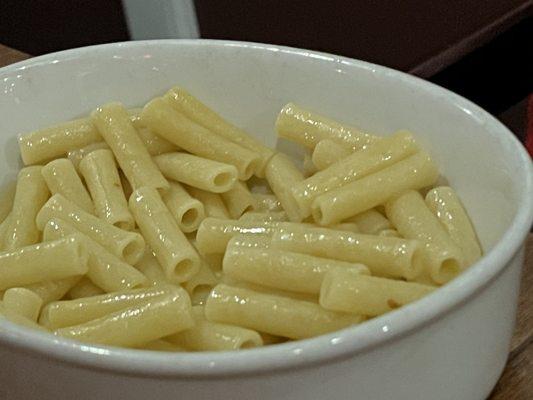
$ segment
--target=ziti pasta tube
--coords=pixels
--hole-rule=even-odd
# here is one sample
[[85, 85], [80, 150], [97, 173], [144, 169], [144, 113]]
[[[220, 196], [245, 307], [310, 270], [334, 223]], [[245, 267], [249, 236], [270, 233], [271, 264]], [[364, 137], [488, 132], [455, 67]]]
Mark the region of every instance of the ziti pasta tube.
[[345, 158], [353, 153], [351, 150], [339, 144], [332, 140], [326, 139], [324, 140], [320, 140], [316, 145], [311, 156], [311, 160], [314, 166], [319, 170], [323, 170], [327, 168], [331, 165]]
[[465, 266], [464, 256], [461, 250], [452, 240], [440, 222], [427, 207], [421, 195], [417, 192], [412, 190], [390, 200], [386, 205], [387, 217], [402, 236], [408, 238], [417, 239], [423, 244], [422, 249], [424, 264], [433, 280], [440, 284], [445, 283], [453, 278], [462, 271]]
[[196, 324], [191, 328], [165, 338], [170, 342], [176, 344], [189, 350], [198, 351], [226, 351], [257, 347], [263, 345], [263, 341], [260, 335], [255, 331], [237, 326], [211, 322], [206, 319], [204, 313], [204, 307], [195, 305], [192, 309], [192, 315]]
[[202, 203], [204, 208], [206, 217], [224, 218], [230, 218], [229, 212], [226, 207], [222, 198], [219, 194], [210, 192], [197, 188], [190, 186], [189, 185], [186, 189], [191, 195]]
[[135, 219], [145, 239], [154, 252], [156, 257], [163, 268], [168, 279], [174, 282], [184, 282], [198, 272], [200, 265], [200, 259], [195, 250], [181, 231], [156, 190], [148, 187], [144, 187], [135, 191], [130, 197], [129, 204]]
[[36, 293], [26, 288], [20, 287], [14, 287], [5, 291], [3, 298], [3, 302], [4, 308], [9, 310], [16, 314], [20, 315], [32, 321], [36, 321], [39, 315], [43, 301]]
[[462, 251], [467, 265], [471, 265], [482, 256], [482, 251], [473, 226], [459, 198], [454, 190], [449, 187], [439, 187], [431, 190], [426, 194], [425, 201], [428, 207], [443, 225], [452, 240]]
[[362, 321], [361, 317], [348, 314], [338, 313], [325, 310], [315, 303], [262, 293], [246, 289], [219, 284], [213, 290], [207, 300], [205, 307], [206, 318], [210, 321], [234, 325], [292, 339], [302, 339], [320, 335], [356, 324]]
[[134, 189], [142, 187], [152, 187], [156, 189], [163, 190], [168, 189], [168, 183], [154, 163], [151, 157], [131, 123], [127, 110], [119, 103], [110, 103], [100, 107], [91, 113], [91, 119], [110, 148], [115, 156], [120, 167]]
[[314, 220], [321, 225], [328, 225], [338, 222], [384, 203], [393, 196], [410, 189], [418, 190], [434, 183], [438, 177], [438, 169], [427, 153], [419, 152], [392, 165], [362, 178], [318, 196], [313, 202], [311, 207]]
[[271, 248], [288, 251], [313, 255], [313, 256], [334, 259], [354, 263], [360, 263], [366, 265], [372, 274], [387, 277], [412, 279], [420, 274], [422, 267], [422, 260], [421, 245], [418, 241], [389, 237], [383, 237], [372, 235], [368, 235], [323, 228], [300, 226], [289, 226], [285, 225], [273, 230], [271, 238]]
[[95, 284], [106, 292], [111, 292], [136, 287], [145, 283], [146, 279], [142, 273], [113, 254], [88, 236], [83, 234], [67, 222], [57, 218], [48, 221], [43, 232], [43, 240], [47, 241], [60, 239], [69, 235], [74, 235], [79, 237], [86, 247], [89, 253], [87, 277]]
[[122, 230], [84, 211], [69, 201], [59, 194], [56, 194], [49, 199], [36, 216], [36, 221], [38, 228], [42, 230], [50, 219], [57, 218], [62, 219], [70, 224], [76, 229], [89, 237], [118, 257], [123, 259], [130, 264], [135, 264], [143, 255], [145, 244], [143, 237], [139, 233]]
[[239, 234], [262, 235], [268, 235], [272, 233], [274, 229], [279, 223], [271, 222], [258, 222], [254, 221], [250, 222], [226, 219], [210, 218], [206, 218], [201, 223], [197, 232], [196, 243], [199, 250], [202, 254], [207, 254], [224, 253], [227, 244], [232, 237]]
[[276, 121], [276, 129], [279, 136], [300, 144], [306, 147], [313, 148], [320, 141], [326, 139], [331, 139], [347, 148], [351, 150], [358, 150], [373, 142], [381, 139], [378, 137], [365, 133], [354, 127], [343, 125], [335, 121], [302, 108], [292, 103], [288, 103], [281, 110]]
[[417, 151], [417, 146], [412, 136], [409, 132], [400, 131], [392, 136], [383, 139], [378, 142], [371, 144], [365, 149], [351, 154], [312, 176], [299, 182], [295, 182], [292, 193], [304, 217], [311, 215], [311, 205], [316, 198], [323, 194], [342, 187], [361, 178], [383, 169], [403, 159]]
[[347, 219], [343, 222], [350, 222], [355, 223], [358, 227], [361, 233], [370, 234], [378, 234], [384, 230], [387, 230], [392, 228], [390, 221], [379, 212], [374, 209], [370, 209]]
[[198, 200], [192, 197], [183, 187], [180, 183], [173, 181], [169, 181], [170, 186], [168, 191], [161, 196], [164, 202], [180, 228], [184, 233], [194, 232], [205, 217], [204, 205]]
[[106, 293], [102, 289], [97, 286], [88, 278], [85, 276], [67, 292], [65, 297], [71, 299], [76, 299], [86, 297], [90, 297]]
[[102, 141], [100, 142], [93, 143], [81, 148], [72, 150], [67, 153], [67, 157], [72, 163], [76, 170], [79, 171], [79, 165], [82, 159], [89, 154], [94, 151], [104, 149], [109, 150], [109, 147], [106, 142]]
[[85, 211], [92, 214], [95, 212], [93, 202], [90, 196], [82, 182], [74, 166], [70, 160], [65, 158], [61, 158], [48, 163], [41, 170], [42, 175], [52, 195], [59, 193], [72, 202], [80, 207]]
[[50, 194], [42, 175], [40, 166], [24, 167], [19, 173], [13, 205], [3, 239], [3, 248], [6, 250], [13, 250], [25, 246], [37, 243], [39, 241], [40, 233], [35, 221], [38, 213], [47, 200]]
[[96, 128], [89, 119], [83, 118], [56, 125], [45, 129], [39, 130], [23, 135], [19, 138], [19, 146], [22, 159], [25, 165], [34, 164], [49, 160], [66, 155], [68, 151], [84, 147], [95, 142], [100, 142], [102, 138]]
[[0, 223], [4, 222], [12, 209], [14, 199], [16, 190], [16, 181], [11, 180], [1, 186], [0, 195]]
[[43, 301], [43, 305], [47, 304], [52, 301], [58, 300], [64, 297], [66, 293], [78, 283], [82, 278], [81, 274], [74, 276], [57, 280], [51, 280], [43, 281], [36, 283], [23, 286], [32, 291], [38, 295]]
[[42, 311], [39, 322], [49, 329], [56, 329], [81, 324], [104, 316], [120, 310], [158, 298], [169, 293], [170, 287], [155, 287], [120, 291], [83, 298], [71, 300], [64, 300], [52, 302], [45, 306]]
[[260, 159], [256, 172], [259, 177], [262, 177], [264, 168], [267, 162], [274, 153], [272, 149], [268, 148], [255, 138], [229, 122], [184, 89], [179, 87], [175, 87], [168, 91], [165, 97], [171, 106], [195, 122], [215, 133], [259, 155]]
[[232, 165], [236, 167], [241, 180], [247, 180], [257, 171], [261, 161], [257, 154], [218, 135], [191, 120], [171, 107], [167, 101], [162, 98], [155, 98], [146, 105], [142, 111], [141, 118], [152, 131], [185, 150], [195, 155], [223, 163]]
[[230, 243], [226, 251], [223, 262], [223, 272], [234, 279], [284, 290], [318, 295], [324, 275], [330, 270], [336, 268], [352, 269], [363, 274], [369, 274], [368, 268], [360, 264], [353, 264], [341, 261], [316, 257], [304, 254], [282, 251], [278, 249], [252, 248], [246, 248], [239, 244], [234, 246]]
[[237, 179], [237, 170], [233, 165], [227, 164], [196, 156], [189, 154], [176, 152], [163, 154], [153, 158], [157, 165], [166, 177], [206, 191], [217, 193], [225, 192], [231, 189], [234, 185]]
[[146, 343], [184, 330], [194, 326], [194, 321], [192, 317], [190, 300], [186, 292], [180, 288], [174, 288], [170, 293], [157, 299], [150, 299], [146, 301], [81, 324], [55, 330], [54, 334], [67, 338], [92, 343], [113, 346], [136, 347]]
[[254, 198], [256, 206], [256, 211], [261, 212], [268, 212], [283, 211], [282, 205], [277, 197], [273, 194], [251, 193]]
[[88, 269], [88, 253], [82, 242], [76, 236], [67, 236], [69, 237], [57, 240], [24, 247], [11, 251], [5, 251], [0, 253], [0, 290], [12, 287], [17, 287], [48, 280], [53, 280], [65, 278], [72, 276], [85, 274]]
[[292, 189], [304, 180], [304, 176], [285, 155], [278, 153], [269, 160], [265, 169], [265, 176], [272, 190], [281, 203], [283, 209], [287, 214], [289, 218], [292, 222], [300, 222], [304, 217], [298, 204], [295, 199]]
[[251, 211], [255, 209], [255, 204], [254, 199], [249, 190], [245, 182], [237, 181], [230, 190], [220, 194], [232, 219], [237, 219], [240, 217], [246, 212]]
[[84, 157], [80, 163], [79, 168], [84, 178], [93, 199], [97, 216], [102, 219], [111, 224], [125, 230], [132, 230], [135, 226], [134, 220], [128, 208], [128, 204], [123, 189], [113, 153], [109, 150], [95, 150]]
[[378, 316], [415, 301], [433, 292], [435, 287], [415, 283], [370, 276], [364, 276], [345, 269], [335, 269], [326, 273], [320, 291], [320, 305], [326, 309], [337, 311], [369, 316]]

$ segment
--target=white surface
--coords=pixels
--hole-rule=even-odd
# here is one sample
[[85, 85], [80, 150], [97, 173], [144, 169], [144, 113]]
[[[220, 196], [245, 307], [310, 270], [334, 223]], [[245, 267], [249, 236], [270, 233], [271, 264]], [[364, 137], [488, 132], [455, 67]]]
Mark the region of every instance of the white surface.
[[122, 0], [123, 7], [130, 35], [133, 40], [152, 39], [190, 39], [199, 38], [199, 30], [193, 0]]
[[403, 128], [413, 130], [435, 157], [445, 175], [458, 190], [474, 220], [488, 255], [463, 275], [428, 298], [356, 327], [312, 339], [235, 353], [176, 354], [136, 351], [83, 345], [33, 332], [0, 320], [0, 360], [10, 368], [0, 368], [0, 381], [10, 383], [0, 386], [0, 399], [56, 398], [59, 392], [66, 398], [89, 399], [125, 398], [134, 399], [158, 398], [247, 399], [480, 399], [486, 397], [503, 368], [514, 322], [521, 259], [517, 252], [531, 223], [533, 213], [532, 170], [530, 159], [507, 128], [472, 103], [421, 80], [375, 65], [324, 54], [267, 45], [209, 41], [158, 41], [99, 46], [36, 58], [0, 70], [0, 142], [4, 148], [0, 163], [4, 175], [12, 174], [19, 168], [15, 136], [19, 133], [85, 114], [98, 104], [117, 99], [129, 106], [139, 105], [178, 82], [221, 113], [272, 145], [275, 141], [273, 126], [277, 112], [288, 100], [384, 135]]

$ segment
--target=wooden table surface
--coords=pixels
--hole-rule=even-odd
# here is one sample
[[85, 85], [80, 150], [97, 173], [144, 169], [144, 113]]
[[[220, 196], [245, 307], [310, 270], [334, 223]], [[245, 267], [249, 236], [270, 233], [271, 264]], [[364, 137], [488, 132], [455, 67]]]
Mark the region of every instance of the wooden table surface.
[[[499, 381], [490, 396], [490, 400], [528, 400], [533, 399], [533, 234], [529, 234], [526, 252], [526, 260], [523, 272], [522, 283], [515, 334], [512, 341], [508, 363]], [[0, 67], [28, 58], [28, 55], [0, 44]]]

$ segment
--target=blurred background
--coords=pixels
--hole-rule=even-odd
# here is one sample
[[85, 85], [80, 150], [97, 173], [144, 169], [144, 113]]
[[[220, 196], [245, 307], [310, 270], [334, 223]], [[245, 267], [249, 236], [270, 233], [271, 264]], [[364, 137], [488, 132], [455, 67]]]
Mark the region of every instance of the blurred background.
[[109, 42], [162, 38], [202, 38], [239, 40], [272, 43], [318, 50], [378, 63], [416, 75], [450, 89], [470, 99], [501, 119], [524, 141], [526, 133], [527, 99], [533, 88], [533, 15], [533, 0], [382, 0], [294, 0], [290, 1], [274, 0], [38, 0], [0, 0], [0, 43], [31, 55], [37, 55], [70, 48]]

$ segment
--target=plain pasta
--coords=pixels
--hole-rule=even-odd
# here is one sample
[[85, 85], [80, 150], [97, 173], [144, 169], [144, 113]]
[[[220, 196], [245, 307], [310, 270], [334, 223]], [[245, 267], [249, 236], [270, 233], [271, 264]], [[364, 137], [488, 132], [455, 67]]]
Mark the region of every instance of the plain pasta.
[[77, 236], [87, 249], [89, 255], [87, 276], [93, 283], [106, 292], [111, 292], [136, 287], [145, 283], [146, 279], [142, 273], [110, 252], [98, 243], [76, 229], [66, 221], [56, 218], [48, 221], [43, 232], [43, 237], [44, 241], [55, 240], [71, 235]]
[[239, 234], [260, 235], [267, 235], [272, 233], [274, 228], [280, 223], [270, 222], [259, 222], [255, 221], [249, 222], [226, 219], [210, 218], [206, 218], [201, 223], [197, 232], [196, 241], [199, 251], [203, 254], [224, 253], [227, 244], [232, 237]]
[[36, 293], [26, 288], [20, 287], [9, 288], [4, 294], [2, 301], [3, 300], [4, 309], [7, 309], [14, 313], [33, 321], [37, 320], [43, 301]]
[[283, 250], [308, 254], [318, 257], [329, 258], [354, 263], [360, 263], [366, 265], [373, 275], [394, 278], [402, 278], [411, 279], [419, 275], [422, 269], [422, 261], [421, 246], [418, 241], [391, 237], [383, 237], [372, 235], [368, 235], [323, 228], [299, 227], [293, 227], [285, 225], [277, 228], [271, 236], [271, 247]]
[[372, 234], [379, 234], [385, 230], [390, 230], [392, 226], [389, 220], [379, 212], [374, 209], [370, 209], [347, 219], [345, 222], [355, 223], [358, 227], [361, 233]]
[[205, 305], [205, 314], [209, 321], [241, 326], [250, 329], [293, 339], [301, 339], [328, 333], [361, 322], [362, 318], [358, 316], [328, 311], [314, 303], [273, 295], [261, 293], [246, 289], [234, 287], [223, 284], [219, 284], [213, 289]]
[[185, 150], [195, 155], [223, 163], [235, 166], [238, 171], [239, 179], [245, 180], [251, 177], [257, 170], [260, 163], [260, 159], [257, 154], [218, 135], [189, 119], [175, 110], [162, 98], [157, 98], [147, 103], [142, 112], [141, 117], [148, 127], [154, 132]]
[[416, 152], [418, 148], [410, 132], [401, 131], [370, 145], [365, 149], [354, 153], [340, 160], [329, 167], [304, 180], [295, 183], [292, 189], [292, 193], [299, 207], [303, 217], [309, 216], [311, 212], [311, 205], [314, 199], [323, 194], [342, 187], [361, 178], [383, 169], [399, 161]]
[[100, 133], [113, 152], [121, 169], [134, 189], [142, 187], [152, 187], [160, 190], [164, 190], [168, 189], [168, 183], [154, 163], [148, 151], [137, 134], [136, 130], [132, 125], [127, 110], [119, 103], [110, 103], [97, 109], [91, 113], [91, 118]]
[[43, 305], [44, 305], [52, 301], [58, 300], [64, 297], [66, 293], [78, 283], [82, 279], [82, 275], [77, 275], [66, 278], [57, 280], [47, 280], [32, 284], [26, 285], [24, 287], [32, 291], [38, 295], [43, 301]]
[[200, 268], [200, 259], [195, 250], [181, 231], [156, 190], [148, 187], [144, 187], [135, 191], [130, 198], [129, 204], [135, 219], [142, 233], [165, 272], [167, 278], [172, 281], [181, 282], [185, 281], [194, 275]]
[[276, 121], [276, 129], [279, 136], [300, 144], [306, 147], [313, 148], [320, 141], [326, 139], [331, 139], [349, 149], [357, 150], [363, 148], [370, 143], [380, 140], [378, 137], [365, 133], [358, 129], [347, 125], [342, 125], [337, 122], [325, 117], [304, 109], [292, 103], [288, 103], [281, 110]]
[[327, 225], [338, 222], [384, 203], [393, 196], [410, 189], [420, 189], [434, 183], [438, 177], [438, 170], [429, 156], [423, 152], [419, 152], [390, 166], [343, 186], [318, 196], [313, 202], [311, 207], [313, 216], [316, 222], [322, 225]]
[[206, 191], [190, 186], [186, 188], [189, 193], [195, 198], [200, 201], [203, 205], [206, 217], [225, 218], [230, 218], [229, 212], [226, 207], [222, 198], [219, 194]]
[[259, 212], [269, 212], [282, 211], [283, 209], [281, 204], [278, 198], [273, 194], [251, 193], [254, 198], [256, 206], [256, 210]]
[[109, 147], [106, 142], [103, 141], [99, 142], [93, 143], [81, 148], [72, 150], [67, 153], [67, 157], [72, 163], [77, 171], [79, 171], [79, 165], [82, 159], [93, 151], [105, 149], [109, 150]]
[[263, 345], [263, 341], [260, 335], [255, 331], [237, 326], [211, 322], [206, 319], [204, 313], [204, 308], [201, 306], [193, 306], [192, 311], [195, 325], [191, 328], [165, 338], [170, 342], [178, 345], [189, 350], [198, 351], [221, 351], [236, 350], [261, 346]]
[[403, 237], [417, 239], [423, 244], [422, 249], [424, 264], [433, 280], [440, 284], [449, 281], [462, 271], [465, 266], [464, 257], [461, 250], [452, 240], [440, 222], [427, 207], [421, 195], [415, 191], [407, 191], [402, 195], [390, 200], [386, 205], [387, 216], [394, 226]]
[[193, 303], [202, 303], [205, 299], [210, 290], [219, 282], [217, 278], [211, 269], [208, 263], [202, 260], [199, 270], [195, 275], [182, 284], [182, 286], [189, 294]]
[[274, 222], [278, 221], [279, 222], [288, 221], [288, 217], [286, 211], [268, 212], [258, 212], [250, 211], [243, 214], [238, 220], [245, 221], [249, 221], [270, 222]]
[[223, 262], [223, 269], [224, 273], [235, 279], [289, 291], [313, 294], [318, 294], [324, 275], [330, 270], [337, 268], [351, 269], [363, 274], [369, 274], [368, 268], [360, 264], [353, 264], [341, 261], [316, 257], [310, 255], [281, 251], [277, 249], [255, 248], [246, 248], [240, 243], [233, 245], [229, 243]]
[[168, 209], [174, 218], [181, 230], [186, 233], [195, 231], [198, 227], [200, 223], [205, 217], [204, 205], [198, 200], [192, 197], [183, 187], [180, 183], [173, 181], [169, 181], [170, 186], [168, 191], [161, 196]]
[[176, 152], [163, 154], [154, 158], [155, 162], [162, 172], [166, 177], [206, 191], [217, 193], [225, 192], [231, 189], [236, 183], [238, 174], [236, 169], [233, 165], [227, 164], [185, 153]]
[[51, 302], [44, 307], [41, 313], [39, 322], [49, 329], [56, 329], [81, 324], [96, 319], [123, 309], [156, 299], [169, 293], [170, 287], [152, 287], [148, 288], [120, 291], [83, 298], [71, 300], [66, 300]]
[[265, 170], [265, 176], [272, 190], [281, 203], [282, 207], [287, 214], [290, 220], [294, 222], [300, 222], [305, 217], [302, 213], [295, 199], [292, 189], [301, 182], [304, 181], [304, 176], [285, 155], [278, 153], [269, 160]]
[[84, 118], [67, 122], [23, 135], [19, 139], [19, 146], [22, 159], [26, 165], [48, 161], [55, 158], [66, 155], [68, 151], [81, 148], [96, 142], [100, 142], [102, 138], [96, 128], [88, 118]]
[[439, 187], [431, 190], [426, 194], [425, 201], [428, 207], [443, 225], [452, 240], [462, 251], [467, 265], [471, 265], [482, 256], [482, 251], [475, 231], [470, 220], [455, 191], [449, 187]]
[[307, 151], [304, 155], [302, 168], [304, 177], [308, 177], [316, 173], [317, 169], [313, 163], [311, 154]]
[[232, 219], [237, 219], [242, 216], [246, 212], [255, 210], [255, 204], [254, 199], [249, 190], [245, 182], [237, 181], [231, 189], [225, 193], [221, 193], [222, 198], [230, 215]]
[[113, 154], [110, 150], [95, 150], [84, 157], [80, 163], [79, 168], [83, 176], [91, 194], [94, 204], [97, 216], [105, 221], [122, 229], [128, 230], [132, 230], [135, 225], [132, 215], [128, 208], [128, 204], [122, 187], [120, 178]]
[[70, 160], [65, 158], [61, 158], [48, 163], [41, 170], [42, 175], [52, 195], [59, 193], [88, 213], [94, 214], [95, 210], [91, 197], [82, 182], [74, 166]]
[[27, 246], [13, 251], [5, 251], [0, 253], [0, 290], [13, 287], [17, 287], [48, 280], [53, 280], [60, 279], [76, 275], [82, 275], [86, 273], [88, 269], [88, 253], [82, 242], [76, 236], [70, 236], [65, 238], [54, 241]]
[[142, 257], [145, 246], [144, 238], [138, 233], [123, 230], [84, 211], [60, 195], [56, 194], [50, 198], [37, 215], [36, 220], [38, 228], [42, 230], [50, 219], [57, 218], [65, 220], [75, 228], [95, 241], [112, 253], [120, 258], [133, 265]]
[[90, 297], [98, 295], [105, 293], [101, 288], [97, 286], [88, 278], [84, 276], [66, 293], [65, 297], [71, 299], [75, 299], [79, 298]]
[[322, 170], [327, 168], [331, 165], [348, 156], [354, 152], [350, 149], [345, 147], [332, 140], [328, 139], [324, 139], [319, 141], [314, 148], [312, 153], [311, 160], [313, 164], [317, 170]]
[[4, 222], [10, 213], [12, 209], [14, 199], [16, 190], [16, 185], [17, 185], [16, 181], [12, 180], [4, 184], [0, 188], [0, 223]]
[[40, 234], [35, 221], [37, 214], [48, 198], [50, 193], [41, 173], [41, 166], [30, 166], [22, 169], [18, 175], [17, 186], [12, 209], [9, 218], [9, 223], [4, 236], [4, 249], [11, 250], [39, 242]]
[[263, 175], [263, 171], [270, 157], [274, 154], [273, 150], [265, 146], [261, 142], [226, 120], [210, 108], [201, 102], [184, 89], [179, 87], [174, 87], [166, 94], [165, 98], [169, 101], [170, 105], [174, 107], [179, 111], [192, 120], [213, 132], [259, 155], [260, 159], [255, 173], [261, 178]]
[[175, 288], [172, 292], [155, 300], [149, 300], [84, 323], [77, 325], [58, 329], [54, 331], [56, 335], [80, 341], [112, 346], [136, 347], [148, 342], [164, 337], [192, 327], [194, 323], [191, 313], [191, 305], [187, 294], [183, 289]]
[[169, 285], [173, 284], [166, 276], [164, 271], [154, 254], [152, 250], [147, 246], [147, 247], [142, 258], [136, 263], [135, 268], [145, 276], [148, 280], [148, 286], [163, 285]]
[[345, 269], [335, 269], [326, 273], [320, 291], [320, 306], [333, 311], [353, 313], [358, 315], [377, 316], [393, 310], [424, 297], [434, 291], [435, 287], [415, 283], [370, 276], [364, 276]]

